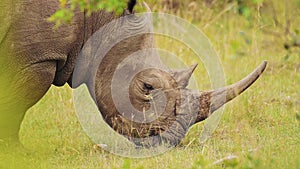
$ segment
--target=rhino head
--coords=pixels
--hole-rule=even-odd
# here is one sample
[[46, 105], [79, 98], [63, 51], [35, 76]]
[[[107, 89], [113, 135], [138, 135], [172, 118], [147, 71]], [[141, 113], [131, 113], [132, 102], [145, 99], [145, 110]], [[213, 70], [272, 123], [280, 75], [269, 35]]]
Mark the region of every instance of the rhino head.
[[118, 132], [126, 136], [138, 145], [145, 146], [154, 146], [164, 144], [175, 146], [182, 140], [190, 127], [195, 124], [206, 119], [216, 110], [226, 103], [233, 99], [244, 91], [255, 82], [265, 69], [267, 62], [265, 61], [245, 78], [236, 83], [226, 87], [214, 90], [202, 92], [193, 90], [186, 88], [190, 78], [197, 65], [194, 65], [184, 70], [172, 71], [166, 71], [154, 68], [146, 69], [136, 74], [130, 82], [129, 89], [129, 98], [131, 106], [119, 99], [120, 103], [127, 108], [117, 109], [118, 115], [113, 118], [110, 123], [113, 128]]
[[[240, 81], [232, 85], [222, 88], [203, 92], [192, 90], [186, 88], [193, 73], [197, 66], [197, 64], [185, 69], [179, 70], [172, 70], [165, 67], [160, 60], [158, 53], [155, 49], [155, 45], [151, 31], [151, 23], [144, 17], [138, 17], [132, 14], [104, 28], [101, 34], [89, 42], [86, 48], [82, 51], [83, 57], [79, 58], [79, 64], [81, 67], [73, 74], [80, 74], [79, 78], [73, 75], [73, 88], [82, 83], [86, 83], [91, 94], [101, 113], [103, 118], [112, 129], [126, 137], [137, 145], [148, 147], [164, 144], [175, 146], [181, 141], [191, 126], [209, 117], [217, 109], [240, 94], [255, 82], [265, 69], [267, 62], [265, 61], [246, 77]], [[116, 41], [116, 38], [124, 37], [120, 41]], [[108, 45], [112, 40], [114, 45]], [[100, 53], [101, 57], [94, 57]]]

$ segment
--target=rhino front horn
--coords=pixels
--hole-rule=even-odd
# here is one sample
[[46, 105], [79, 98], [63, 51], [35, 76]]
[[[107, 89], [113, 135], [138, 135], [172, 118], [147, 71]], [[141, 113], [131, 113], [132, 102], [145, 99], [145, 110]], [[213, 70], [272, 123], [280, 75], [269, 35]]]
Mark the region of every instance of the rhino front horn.
[[197, 116], [197, 118], [196, 123], [205, 119], [212, 113], [226, 103], [233, 99], [244, 91], [256, 81], [263, 72], [265, 70], [267, 63], [267, 61], [265, 61], [260, 65], [251, 73], [243, 79], [240, 81], [236, 83], [229, 86], [214, 90], [201, 93], [199, 97], [200, 105], [200, 110]]

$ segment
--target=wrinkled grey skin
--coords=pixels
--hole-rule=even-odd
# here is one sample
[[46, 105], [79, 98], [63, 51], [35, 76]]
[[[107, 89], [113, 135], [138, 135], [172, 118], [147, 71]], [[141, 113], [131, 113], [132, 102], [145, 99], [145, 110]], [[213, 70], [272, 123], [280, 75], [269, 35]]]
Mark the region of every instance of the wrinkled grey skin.
[[[160, 101], [161, 95], [165, 96], [166, 105], [163, 112], [155, 120], [148, 123], [135, 122], [123, 117], [114, 104], [112, 99], [111, 86], [113, 74], [119, 63], [132, 53], [140, 50], [154, 47], [153, 37], [149, 34], [140, 34], [126, 39], [114, 46], [107, 54], [97, 69], [96, 74], [93, 78], [79, 80], [77, 84], [72, 84], [72, 75], [77, 58], [83, 46], [91, 36], [104, 25], [116, 18], [115, 14], [102, 11], [94, 13], [89, 17], [85, 18], [84, 13], [77, 11], [71, 24], [62, 26], [56, 30], [52, 30], [53, 24], [45, 20], [58, 9], [59, 3], [55, 0], [31, 0], [17, 1], [13, 4], [8, 0], [4, 0], [0, 5], [0, 81], [0, 139], [11, 141], [17, 141], [20, 126], [26, 111], [38, 101], [47, 91], [51, 85], [61, 86], [67, 83], [72, 87], [76, 87], [85, 82], [105, 120], [112, 128], [138, 145], [147, 146], [155, 146], [164, 143], [171, 145], [177, 145], [184, 136], [190, 126], [205, 119], [218, 108], [244, 91], [259, 77], [266, 67], [266, 61], [243, 80], [233, 85], [224, 88], [206, 92], [191, 91], [186, 87], [196, 65], [184, 70], [165, 71], [157, 69], [147, 69], [137, 74], [130, 83], [129, 92], [130, 100], [134, 108], [141, 112], [150, 111], [151, 103]], [[132, 30], [140, 27], [132, 25]], [[153, 59], [157, 60], [158, 56]], [[146, 140], [149, 136], [153, 136]]]
[[56, 30], [53, 30], [54, 24], [50, 23], [46, 20], [58, 9], [60, 3], [56, 0], [19, 0], [15, 1], [5, 0], [0, 3], [0, 66], [0, 78], [1, 82], [0, 87], [0, 139], [18, 140], [18, 134], [20, 126], [26, 111], [38, 101], [47, 91], [51, 85], [61, 86], [70, 81], [76, 59], [83, 45], [92, 34], [102, 26], [115, 18], [115, 14], [102, 11], [93, 14], [89, 18], [85, 18], [83, 12], [76, 11], [74, 18], [71, 24], [62, 26]]

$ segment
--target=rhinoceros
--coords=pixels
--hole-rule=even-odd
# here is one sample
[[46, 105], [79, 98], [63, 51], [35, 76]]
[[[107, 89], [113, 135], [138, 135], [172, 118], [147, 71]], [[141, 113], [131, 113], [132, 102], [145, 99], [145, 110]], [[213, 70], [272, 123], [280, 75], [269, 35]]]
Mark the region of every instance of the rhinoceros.
[[[263, 72], [267, 63], [265, 61], [246, 77], [235, 84], [218, 89], [204, 92], [198, 92], [186, 88], [196, 65], [183, 70], [175, 70], [169, 71], [153, 68], [145, 69], [137, 74], [130, 82], [129, 89], [129, 96], [130, 102], [135, 109], [137, 113], [151, 113], [152, 100], [158, 102], [163, 94], [164, 107], [161, 114], [149, 122], [137, 121], [123, 117], [124, 112], [119, 112], [114, 103], [111, 92], [113, 73], [117, 68], [118, 64], [135, 52], [141, 50], [152, 49], [155, 45], [152, 35], [148, 33], [142, 33], [125, 39], [111, 48], [102, 60], [103, 64], [96, 68], [95, 75], [87, 79], [83, 78], [76, 80], [76, 84], [72, 84], [74, 68], [81, 50], [91, 36], [105, 25], [120, 17], [111, 12], [102, 11], [92, 13], [89, 17], [79, 10], [75, 10], [72, 22], [61, 26], [56, 30], [52, 29], [54, 25], [46, 20], [59, 8], [59, 2], [55, 0], [2, 0], [0, 6], [0, 126], [0, 139], [11, 142], [17, 141], [20, 127], [26, 111], [43, 97], [51, 85], [60, 86], [69, 84], [73, 89], [86, 82], [93, 98], [107, 124], [117, 132], [125, 136], [138, 145], [147, 146], [154, 146], [164, 144], [175, 146], [179, 144], [191, 126], [209, 117], [213, 112], [248, 88]], [[122, 16], [126, 15], [133, 16], [125, 18], [126, 22], [131, 23], [128, 31], [143, 29], [139, 22], [144, 22], [132, 12], [134, 1], [130, 1], [129, 5]], [[153, 60], [159, 62], [159, 56], [153, 56]], [[135, 114], [139, 117], [143, 117], [143, 114]], [[145, 141], [141, 138], [152, 138]], [[87, 64], [83, 69], [90, 68]], [[220, 98], [225, 95], [225, 100]], [[110, 31], [109, 26], [106, 31]]]

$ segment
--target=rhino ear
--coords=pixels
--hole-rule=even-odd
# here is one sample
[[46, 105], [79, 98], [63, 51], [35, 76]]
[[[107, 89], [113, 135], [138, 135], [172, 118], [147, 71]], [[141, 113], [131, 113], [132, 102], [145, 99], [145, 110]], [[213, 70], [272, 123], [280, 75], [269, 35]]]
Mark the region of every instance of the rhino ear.
[[189, 68], [178, 70], [172, 71], [172, 75], [173, 77], [176, 81], [179, 88], [186, 88], [187, 84], [188, 86], [189, 80], [191, 76], [198, 64], [195, 64], [189, 67]]
[[136, 0], [130, 0], [129, 2], [128, 0], [127, 8], [131, 15], [132, 13], [133, 15], [134, 11], [133, 9], [136, 4]]

